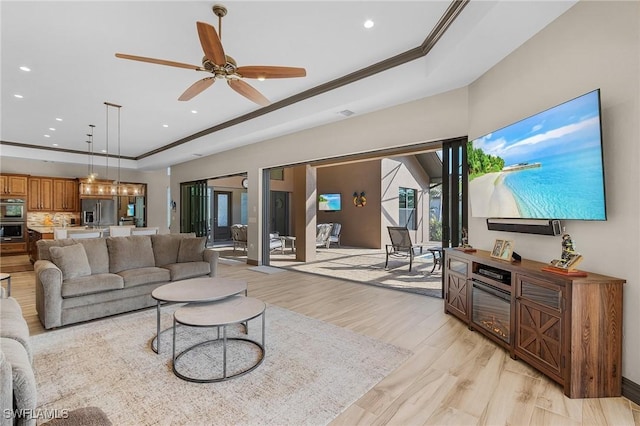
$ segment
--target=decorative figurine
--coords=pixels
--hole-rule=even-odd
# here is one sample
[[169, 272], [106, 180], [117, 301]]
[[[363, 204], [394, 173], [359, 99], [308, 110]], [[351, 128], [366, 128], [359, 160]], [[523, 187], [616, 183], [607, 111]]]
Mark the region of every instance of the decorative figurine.
[[466, 228], [464, 226], [461, 231], [462, 236], [461, 237], [461, 243], [463, 248], [467, 248], [470, 247], [468, 243], [468, 232]]
[[583, 260], [582, 256], [575, 250], [574, 242], [569, 234], [565, 232], [562, 236], [562, 251], [561, 258], [552, 260], [550, 263], [552, 266], [568, 271], [574, 270], [577, 265]]
[[565, 232], [562, 236], [562, 250], [561, 259], [564, 261], [568, 261], [572, 256], [576, 254], [574, 244], [572, 239], [570, 235]]

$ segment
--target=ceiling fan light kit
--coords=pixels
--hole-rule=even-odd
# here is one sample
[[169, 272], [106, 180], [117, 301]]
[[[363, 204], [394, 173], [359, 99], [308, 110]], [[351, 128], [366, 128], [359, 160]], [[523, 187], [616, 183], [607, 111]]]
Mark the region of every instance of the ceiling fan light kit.
[[218, 31], [211, 25], [205, 22], [197, 21], [196, 26], [200, 43], [204, 53], [201, 66], [194, 65], [178, 62], [119, 53], [114, 54], [118, 58], [151, 63], [211, 73], [214, 77], [207, 77], [196, 82], [186, 89], [179, 97], [178, 101], [187, 101], [201, 93], [215, 83], [216, 79], [225, 79], [232, 89], [249, 100], [261, 106], [268, 106], [271, 102], [256, 89], [243, 80], [245, 78], [262, 80], [269, 79], [302, 77], [306, 76], [306, 69], [297, 67], [271, 66], [238, 66], [235, 60], [230, 56], [226, 55], [221, 42], [222, 32], [222, 19], [227, 13], [227, 9], [223, 5], [217, 4], [212, 7], [213, 12], [218, 18]]

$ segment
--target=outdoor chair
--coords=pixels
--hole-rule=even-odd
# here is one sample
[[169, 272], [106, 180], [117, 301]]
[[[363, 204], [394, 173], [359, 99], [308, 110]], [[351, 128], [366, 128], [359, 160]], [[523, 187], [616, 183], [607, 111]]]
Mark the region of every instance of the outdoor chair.
[[274, 232], [269, 234], [269, 241], [270, 251], [272, 252], [279, 249], [283, 251], [283, 242], [281, 238], [280, 237], [278, 232]]
[[316, 247], [324, 247], [329, 248], [330, 242], [331, 230], [333, 225], [330, 223], [321, 223], [317, 224]]
[[412, 271], [412, 265], [415, 252], [413, 251], [416, 249], [420, 249], [421, 254], [425, 245], [421, 244], [413, 244], [410, 237], [409, 230], [405, 227], [399, 227], [387, 226], [391, 242], [391, 244], [386, 244], [386, 252], [385, 269], [388, 269], [389, 257], [405, 258], [409, 258], [409, 271]]
[[231, 226], [231, 234], [233, 242], [233, 251], [235, 252], [237, 247], [241, 247], [246, 254], [247, 248], [247, 225], [239, 224], [235, 224]]
[[331, 232], [329, 238], [329, 245], [333, 244], [331, 243], [337, 244], [338, 247], [340, 247], [340, 242], [341, 224], [339, 223], [333, 223], [331, 230]]

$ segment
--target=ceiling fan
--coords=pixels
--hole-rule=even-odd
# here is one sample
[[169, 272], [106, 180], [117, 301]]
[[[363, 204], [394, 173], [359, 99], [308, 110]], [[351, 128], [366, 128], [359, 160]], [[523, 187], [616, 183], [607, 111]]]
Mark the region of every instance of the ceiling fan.
[[225, 79], [230, 87], [238, 93], [261, 106], [268, 106], [271, 102], [257, 90], [242, 79], [251, 78], [262, 80], [272, 78], [281, 78], [302, 77], [306, 76], [305, 68], [276, 66], [238, 66], [233, 58], [225, 54], [221, 41], [222, 29], [222, 19], [227, 13], [227, 9], [221, 5], [213, 5], [213, 12], [218, 18], [218, 26], [220, 37], [213, 26], [207, 23], [198, 21], [196, 24], [200, 42], [204, 53], [201, 66], [159, 59], [116, 53], [115, 56], [119, 58], [208, 72], [214, 75], [197, 81], [187, 89], [177, 100], [182, 101], [188, 101], [212, 85], [218, 79]]

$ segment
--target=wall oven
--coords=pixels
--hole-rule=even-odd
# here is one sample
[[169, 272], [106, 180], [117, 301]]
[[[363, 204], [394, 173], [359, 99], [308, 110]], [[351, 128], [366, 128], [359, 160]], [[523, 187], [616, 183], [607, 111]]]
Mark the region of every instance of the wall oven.
[[22, 222], [26, 221], [26, 214], [25, 199], [12, 199], [2, 198], [0, 201], [0, 222]]
[[24, 242], [25, 240], [26, 229], [25, 222], [10, 222], [0, 221], [0, 241], [5, 242]]

